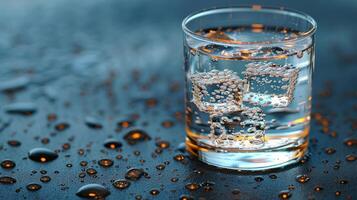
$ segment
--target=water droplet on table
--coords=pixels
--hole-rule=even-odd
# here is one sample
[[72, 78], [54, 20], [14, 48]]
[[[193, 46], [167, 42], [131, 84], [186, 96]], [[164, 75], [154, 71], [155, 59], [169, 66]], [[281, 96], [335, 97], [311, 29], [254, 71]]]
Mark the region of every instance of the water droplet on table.
[[282, 190], [284, 191], [280, 191], [278, 197], [281, 199], [289, 199], [292, 195], [290, 191], [288, 190]]
[[1, 80], [0, 87], [0, 91], [11, 92], [17, 90], [23, 89], [30, 83], [30, 79], [27, 77], [18, 77], [10, 80], [2, 81]]
[[90, 199], [103, 199], [107, 196], [110, 195], [110, 191], [105, 188], [104, 186], [97, 184], [88, 184], [79, 188], [77, 192], [76, 193], [77, 196]]
[[355, 155], [351, 154], [350, 154], [346, 156], [345, 159], [350, 162], [352, 162], [356, 160], [357, 158]]
[[34, 161], [38, 162], [42, 162], [43, 163], [52, 161], [58, 158], [58, 154], [46, 148], [35, 148], [31, 150], [30, 150], [28, 154], [29, 158]]
[[330, 147], [326, 148], [325, 149], [325, 153], [329, 155], [334, 154], [336, 151], [334, 148]]
[[93, 117], [86, 117], [85, 120], [85, 124], [90, 128], [95, 129], [99, 129], [103, 128], [103, 126], [101, 122], [97, 119]]
[[349, 138], [345, 140], [344, 139], [344, 143], [346, 146], [353, 147], [353, 146], [357, 147], [357, 139], [355, 138]]
[[42, 176], [40, 179], [41, 182], [46, 183], [51, 181], [51, 178], [48, 176]]
[[34, 103], [26, 102], [17, 102], [19, 103], [15, 103], [9, 104], [4, 106], [4, 110], [9, 114], [15, 114], [29, 116], [34, 114], [37, 110], [37, 108], [35, 104]]
[[199, 189], [200, 187], [201, 186], [196, 183], [189, 183], [185, 185], [185, 188], [191, 191], [195, 191]]
[[150, 194], [156, 196], [154, 195], [158, 195], [160, 192], [160, 191], [156, 189], [152, 189], [151, 191], [150, 189]]
[[0, 179], [0, 184], [12, 184], [16, 183], [16, 179], [12, 177], [6, 176], [1, 176]]
[[156, 169], [160, 170], [164, 170], [165, 169], [165, 165], [164, 164], [160, 164], [156, 166]]
[[320, 186], [315, 186], [314, 189], [314, 191], [319, 192], [323, 190], [324, 189]]
[[296, 181], [300, 183], [305, 183], [309, 181], [310, 179], [308, 176], [304, 174], [305, 175], [297, 175], [296, 177]]
[[97, 171], [93, 168], [88, 168], [86, 171], [88, 175], [93, 175], [97, 174]]
[[98, 164], [102, 167], [103, 167], [107, 168], [112, 166], [114, 164], [113, 160], [107, 159], [103, 159], [99, 160]]
[[146, 141], [151, 139], [151, 137], [144, 131], [137, 129], [129, 131], [126, 135], [125, 133], [124, 138], [129, 144], [137, 144], [135, 143]]
[[141, 178], [144, 174], [144, 170], [142, 169], [135, 168], [131, 168], [126, 172], [125, 177], [126, 179], [130, 180], [135, 181]]
[[104, 142], [104, 146], [107, 148], [112, 149], [116, 149], [121, 147], [122, 145], [122, 143], [117, 140], [113, 139], [108, 139]]
[[55, 126], [55, 130], [59, 131], [61, 131], [59, 132], [64, 131], [70, 127], [70, 124], [66, 123], [67, 122], [64, 122], [60, 123]]
[[36, 183], [31, 183], [27, 185], [26, 188], [30, 191], [37, 191], [41, 189], [42, 187], [42, 186]]
[[7, 160], [3, 160], [0, 165], [1, 165], [2, 168], [7, 169], [12, 169], [16, 166], [15, 162], [11, 161], [13, 160], [5, 159]]
[[17, 140], [10, 140], [6, 143], [10, 146], [13, 147], [17, 147], [21, 146], [21, 142]]
[[161, 140], [163, 141], [158, 141], [156, 142], [156, 146], [162, 149], [165, 149], [170, 147], [170, 143], [167, 141], [165, 141]]
[[116, 180], [113, 182], [113, 186], [118, 189], [123, 190], [121, 189], [125, 189], [129, 187], [131, 183], [129, 181], [122, 179], [118, 179], [120, 180]]

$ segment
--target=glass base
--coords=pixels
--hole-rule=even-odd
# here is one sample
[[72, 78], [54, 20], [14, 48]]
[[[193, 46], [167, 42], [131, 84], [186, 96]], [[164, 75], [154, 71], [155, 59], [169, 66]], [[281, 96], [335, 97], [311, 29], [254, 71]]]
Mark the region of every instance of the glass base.
[[307, 152], [308, 142], [307, 137], [303, 138], [299, 141], [294, 143], [279, 147], [280, 148], [257, 150], [242, 150], [232, 149], [223, 151], [203, 146], [199, 146], [195, 141], [187, 137], [186, 140], [186, 147], [188, 152], [195, 156], [200, 160], [207, 164], [222, 168], [231, 169], [241, 171], [258, 171], [265, 170], [282, 167], [291, 164], [298, 162], [305, 154]]

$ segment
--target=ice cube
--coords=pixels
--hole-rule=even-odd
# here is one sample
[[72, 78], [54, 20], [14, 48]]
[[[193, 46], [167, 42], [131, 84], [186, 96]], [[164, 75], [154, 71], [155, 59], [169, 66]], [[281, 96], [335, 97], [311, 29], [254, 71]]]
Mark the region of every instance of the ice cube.
[[265, 115], [263, 112], [263, 110], [258, 107], [243, 107], [242, 111], [235, 112], [221, 116], [216, 116], [211, 119], [210, 124], [211, 129], [210, 136], [215, 139], [216, 143], [222, 142], [225, 140], [232, 140], [239, 141], [243, 143], [251, 144], [255, 145], [259, 144], [263, 144], [265, 140], [264, 136], [266, 127], [265, 119]]
[[225, 69], [224, 71], [213, 70], [206, 72], [195, 73], [190, 76], [192, 83], [192, 91], [193, 97], [192, 102], [197, 106], [200, 111], [205, 112], [216, 115], [233, 112], [241, 110], [241, 107], [243, 99], [243, 90], [245, 83], [236, 73], [230, 70]]
[[266, 106], [271, 106], [277, 108], [282, 107], [286, 107], [290, 104], [293, 99], [293, 95], [295, 87], [297, 80], [299, 69], [295, 68], [290, 65], [277, 65], [270, 62], [257, 62], [253, 63], [249, 63], [246, 67], [246, 69], [243, 73], [247, 82], [247, 90], [244, 95], [243, 100], [251, 104], [265, 107]]

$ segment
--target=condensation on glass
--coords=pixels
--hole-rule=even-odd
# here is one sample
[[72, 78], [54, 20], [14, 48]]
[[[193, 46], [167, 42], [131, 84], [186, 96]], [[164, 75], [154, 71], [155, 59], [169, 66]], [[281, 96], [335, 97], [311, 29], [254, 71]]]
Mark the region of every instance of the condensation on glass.
[[186, 143], [188, 151], [204, 162], [219, 167], [242, 170], [261, 170], [279, 167], [298, 161], [307, 151], [310, 118], [311, 102], [312, 73], [314, 66], [314, 35], [316, 28], [316, 22], [309, 16], [301, 12], [278, 8], [266, 8], [259, 6], [237, 7], [218, 8], [201, 11], [188, 16], [183, 22], [186, 87]]

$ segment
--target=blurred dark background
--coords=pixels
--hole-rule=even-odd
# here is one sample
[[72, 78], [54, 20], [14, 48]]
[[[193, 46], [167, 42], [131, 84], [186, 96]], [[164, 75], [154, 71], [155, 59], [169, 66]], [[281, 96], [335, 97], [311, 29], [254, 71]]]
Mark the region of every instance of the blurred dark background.
[[[0, 176], [12, 176], [18, 181], [13, 185], [0, 184], [0, 199], [78, 199], [75, 194], [79, 187], [88, 183], [102, 184], [111, 191], [110, 199], [134, 199], [139, 196], [145, 199], [178, 199], [182, 194], [198, 199], [277, 199], [280, 191], [290, 189], [292, 199], [356, 199], [357, 183], [356, 162], [346, 160], [347, 155], [356, 155], [356, 144], [349, 146], [343, 142], [349, 138], [356, 138], [357, 102], [356, 78], [357, 70], [357, 24], [356, 20], [357, 0], [328, 1], [324, 0], [279, 1], [187, 0], [25, 0], [1, 0], [0, 8], [0, 161], [11, 158], [17, 165], [12, 170], [0, 169]], [[246, 5], [252, 4], [286, 7], [306, 12], [316, 19], [318, 26], [316, 37], [316, 65], [314, 77], [313, 111], [315, 118], [311, 133], [310, 160], [306, 163], [269, 173], [245, 174], [213, 168], [186, 157], [189, 162], [184, 164], [175, 161], [172, 157], [180, 153], [177, 148], [184, 140], [184, 127], [182, 117], [184, 111], [183, 94], [183, 62], [181, 20], [191, 12], [215, 6]], [[118, 122], [132, 118], [135, 114], [135, 127], [145, 130], [153, 139], [137, 145], [129, 145], [122, 139], [127, 130], [116, 131]], [[145, 168], [151, 178], [143, 178], [134, 182], [126, 190], [116, 190], [110, 181], [122, 178], [129, 167]], [[59, 158], [50, 163], [40, 164], [27, 159], [28, 150], [36, 147], [45, 147], [59, 152]], [[6, 107], [14, 103], [27, 103], [35, 114], [29, 116], [7, 112]], [[201, 183], [206, 181], [214, 182], [212, 191], [206, 191], [202, 188], [194, 192], [187, 190], [184, 185], [191, 182]], [[121, 152], [104, 149], [103, 142], [108, 138], [116, 138], [124, 144]], [[87, 117], [96, 117], [104, 127], [98, 131], [90, 128], [84, 123]], [[114, 159], [114, 167], [104, 169], [97, 165], [97, 160], [103, 158]], [[170, 141], [170, 147], [161, 153], [155, 151], [157, 140]], [[91, 166], [98, 171], [97, 175], [78, 178], [79, 173]], [[41, 190], [35, 192], [27, 191], [26, 185], [33, 182], [43, 185]], [[40, 170], [45, 170], [52, 179], [49, 183], [40, 183]], [[307, 173], [311, 180], [304, 184], [296, 182], [295, 176]], [[62, 132], [55, 130], [54, 126], [62, 122], [70, 123], [70, 128]], [[21, 146], [15, 148], [6, 144], [10, 140], [21, 141]], [[166, 161], [170, 162], [163, 171], [155, 169], [157, 165]], [[57, 121], [49, 123], [48, 114], [56, 114]], [[328, 126], [321, 126], [321, 119], [315, 116], [321, 116], [328, 121]], [[337, 151], [332, 154], [325, 154], [325, 148], [333, 148]], [[158, 189], [161, 193], [155, 196], [150, 194], [151, 189]], [[83, 160], [90, 162], [86, 168], [78, 164]], [[163, 127], [162, 122], [172, 122], [172, 127]], [[65, 143], [71, 144], [69, 149], [62, 148]], [[87, 152], [83, 155], [78, 154], [80, 148]], [[324, 189], [316, 193], [316, 186], [320, 186]], [[179, 182], [171, 182], [172, 177], [177, 177]], [[263, 181], [256, 181], [255, 177], [263, 177]], [[115, 158], [118, 154], [124, 157], [120, 160]], [[278, 179], [269, 178], [273, 173]], [[240, 190], [239, 194], [234, 194], [233, 190]], [[51, 142], [44, 142], [46, 138]]]

